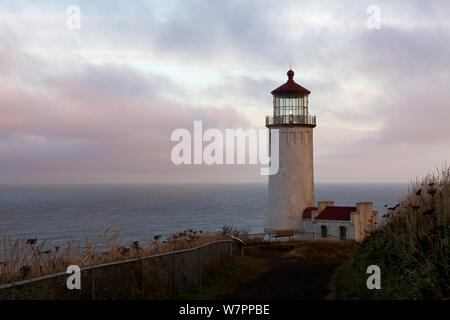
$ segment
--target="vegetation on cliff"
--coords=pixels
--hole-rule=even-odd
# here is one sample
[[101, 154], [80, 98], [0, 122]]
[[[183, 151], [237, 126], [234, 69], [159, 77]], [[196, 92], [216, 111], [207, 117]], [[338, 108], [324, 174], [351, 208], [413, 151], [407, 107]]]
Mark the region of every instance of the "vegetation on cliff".
[[208, 232], [189, 230], [175, 234], [164, 240], [161, 235], [154, 236], [152, 240], [146, 243], [135, 241], [128, 245], [123, 244], [118, 231], [111, 232], [107, 228], [102, 239], [98, 238], [94, 241], [88, 239], [84, 242], [70, 242], [66, 247], [53, 246], [49, 240], [27, 239], [12, 240], [6, 237], [0, 238], [0, 284], [11, 281], [15, 281], [63, 271], [70, 265], [85, 266], [123, 260], [195, 247], [213, 241], [228, 238], [226, 236], [216, 232]]
[[[450, 200], [450, 168], [445, 168], [436, 173], [428, 175], [421, 180], [416, 180], [412, 184], [410, 193], [398, 204], [394, 208], [389, 208], [384, 217], [384, 223], [372, 234], [361, 243], [351, 259], [341, 266], [336, 276], [335, 285], [337, 299], [446, 299], [450, 298], [449, 240]], [[369, 265], [378, 265], [381, 270], [381, 289], [369, 290], [366, 285], [366, 281], [369, 276], [366, 271]]]

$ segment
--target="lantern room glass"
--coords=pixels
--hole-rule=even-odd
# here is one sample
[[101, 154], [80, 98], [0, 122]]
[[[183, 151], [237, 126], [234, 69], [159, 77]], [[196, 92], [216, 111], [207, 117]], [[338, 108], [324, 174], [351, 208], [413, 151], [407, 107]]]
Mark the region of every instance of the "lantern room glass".
[[308, 114], [307, 101], [307, 95], [299, 97], [274, 97], [274, 116], [291, 116], [306, 115]]

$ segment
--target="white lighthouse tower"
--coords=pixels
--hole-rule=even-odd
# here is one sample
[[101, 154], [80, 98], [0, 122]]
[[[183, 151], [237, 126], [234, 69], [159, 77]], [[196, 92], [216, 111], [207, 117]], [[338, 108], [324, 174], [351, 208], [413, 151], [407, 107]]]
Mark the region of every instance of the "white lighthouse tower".
[[269, 176], [268, 201], [268, 214], [265, 232], [271, 234], [285, 235], [300, 234], [304, 232], [302, 220], [304, 210], [309, 207], [314, 207], [315, 200], [314, 195], [313, 150], [313, 129], [316, 125], [316, 118], [308, 113], [308, 98], [310, 91], [301, 86], [294, 81], [294, 72], [290, 69], [287, 73], [288, 81], [284, 84], [271, 92], [273, 96], [273, 116], [266, 116], [266, 125], [272, 133], [273, 129], [279, 129], [279, 170], [277, 174]]

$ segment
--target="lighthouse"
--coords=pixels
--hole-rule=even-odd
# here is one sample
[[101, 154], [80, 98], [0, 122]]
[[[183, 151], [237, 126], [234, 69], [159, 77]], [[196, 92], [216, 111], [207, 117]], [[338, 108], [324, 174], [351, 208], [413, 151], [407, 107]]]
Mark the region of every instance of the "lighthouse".
[[[316, 117], [309, 114], [309, 97], [310, 91], [298, 84], [294, 80], [294, 71], [287, 71], [288, 81], [270, 93], [273, 95], [273, 116], [266, 116], [266, 127], [271, 131], [269, 144], [273, 143], [272, 139], [279, 138], [279, 168], [278, 173], [269, 176], [268, 193], [268, 209], [265, 230], [266, 234], [282, 236], [300, 234], [304, 233], [303, 220], [303, 212], [308, 208], [315, 206], [314, 191], [313, 150], [313, 129], [316, 125]], [[278, 135], [271, 134], [277, 129]]]

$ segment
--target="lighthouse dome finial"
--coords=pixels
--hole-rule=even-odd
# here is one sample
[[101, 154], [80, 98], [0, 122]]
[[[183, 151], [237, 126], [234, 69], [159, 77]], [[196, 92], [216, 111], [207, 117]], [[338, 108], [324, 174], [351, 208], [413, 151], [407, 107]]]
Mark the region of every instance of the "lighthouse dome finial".
[[293, 80], [294, 75], [294, 71], [290, 69], [287, 73], [287, 75], [289, 79], [289, 80]]
[[307, 95], [311, 93], [310, 91], [295, 82], [293, 78], [294, 76], [294, 72], [291, 68], [287, 73], [288, 79], [284, 84], [272, 91], [271, 92], [272, 95], [294, 94]]

